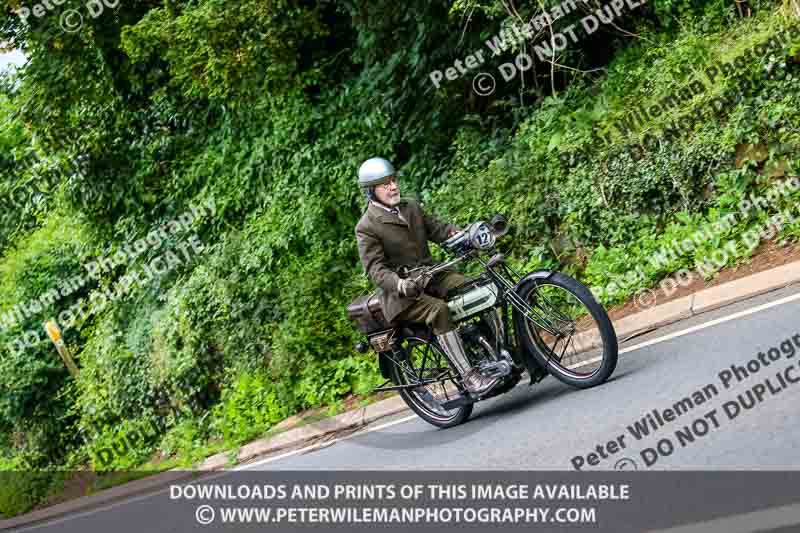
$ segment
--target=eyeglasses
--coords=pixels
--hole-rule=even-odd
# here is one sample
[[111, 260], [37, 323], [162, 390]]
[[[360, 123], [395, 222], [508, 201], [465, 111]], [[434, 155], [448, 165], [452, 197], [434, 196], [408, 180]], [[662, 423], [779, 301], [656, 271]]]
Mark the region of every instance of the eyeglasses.
[[390, 181], [387, 182], [383, 184], [378, 185], [375, 187], [380, 187], [388, 189], [392, 184], [397, 185], [398, 185], [398, 181], [397, 177], [393, 175], [393, 176], [390, 177]]

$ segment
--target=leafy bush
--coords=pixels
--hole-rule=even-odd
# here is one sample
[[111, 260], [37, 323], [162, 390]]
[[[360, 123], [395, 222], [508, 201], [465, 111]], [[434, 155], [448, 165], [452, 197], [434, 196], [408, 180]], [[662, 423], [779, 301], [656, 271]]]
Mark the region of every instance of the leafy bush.
[[[12, 17], [2, 31], [10, 42], [24, 43], [32, 62], [0, 105], [9, 122], [1, 132], [0, 194], [36, 179], [32, 173], [13, 174], [14, 163], [27, 152], [47, 153], [54, 164], [79, 159], [79, 168], [61, 172], [49, 204], [33, 198], [0, 222], [0, 313], [49, 289], [53, 280], [81, 272], [81, 262], [99, 256], [196, 204], [214, 199], [218, 212], [193, 227], [208, 249], [194, 264], [144, 285], [66, 333], [82, 371], [73, 381], [48, 343], [0, 359], [0, 436], [3, 456], [24, 456], [36, 467], [86, 462], [128, 434], [163, 419], [172, 407], [181, 409], [162, 437], [120, 452], [103, 469], [131, 469], [157, 452], [195, 459], [208, 441], [245, 442], [299, 409], [336, 404], [352, 393], [365, 394], [381, 381], [374, 355], [356, 355], [352, 345], [360, 336], [346, 317], [345, 306], [371, 288], [358, 259], [353, 229], [365, 205], [355, 174], [362, 160], [380, 154], [403, 169], [403, 194], [421, 198], [427, 210], [461, 225], [500, 211], [509, 217], [514, 231], [503, 245], [516, 269], [558, 268], [603, 288], [602, 301], [616, 302], [669, 272], [709, 256], [716, 240], [660, 266], [647, 266], [647, 259], [664, 245], [724, 216], [746, 194], [763, 190], [780, 161], [788, 174], [797, 167], [800, 113], [797, 65], [785, 54], [773, 54], [676, 105], [634, 132], [622, 134], [619, 126], [633, 107], [648, 107], [682, 88], [713, 61], [731, 59], [784, 23], [770, 2], [750, 2], [757, 16], [740, 20], [735, 7], [718, 2], [662, 0], [644, 8], [642, 18], [619, 20], [620, 27], [640, 37], [629, 41], [600, 34], [569, 49], [580, 68], [608, 70], [603, 75], [553, 68], [531, 73], [524, 87], [508, 84], [490, 98], [476, 98], [466, 78], [433, 91], [427, 74], [480, 45], [498, 25], [513, 19], [499, 3], [413, 1], [398, 10], [395, 3], [303, 3], [202, 0], [155, 5], [136, 3], [107, 11], [76, 34], [61, 32], [50, 18], [30, 29]], [[620, 152], [620, 143], [633, 142], [702, 107], [723, 90], [736, 92], [744, 79], [752, 82], [733, 106], [647, 151], [639, 162]], [[765, 145], [768, 159], [733, 165], [743, 146]], [[39, 317], [0, 334], [2, 346], [25, 329], [40, 328]], [[52, 314], [94, 289], [94, 284], [41, 311]], [[12, 502], [5, 509], [22, 510], [43, 492], [32, 482], [29, 499]], [[105, 287], [139, 263], [104, 274], [96, 284]], [[717, 238], [731, 238], [759, 221], [755, 218]], [[586, 156], [574, 166], [562, 156], [578, 151]], [[541, 6], [529, 5], [519, 15], [527, 17]], [[640, 263], [642, 275], [627, 274]]]
[[281, 421], [293, 412], [291, 404], [281, 403], [276, 389], [276, 385], [265, 373], [261, 372], [254, 375], [245, 374], [240, 376], [230, 388], [226, 388], [222, 395], [221, 402], [215, 406], [212, 412], [212, 429], [223, 436], [226, 441], [236, 443], [242, 443], [265, 432], [273, 425]]
[[[76, 392], [68, 378], [68, 374], [54, 347], [45, 334], [42, 325], [43, 321], [56, 315], [58, 310], [69, 306], [87, 292], [70, 281], [83, 273], [79, 260], [85, 246], [83, 229], [78, 222], [54, 213], [43, 226], [17, 243], [17, 247], [0, 260], [0, 316], [14, 315], [13, 307], [20, 302], [31, 314], [10, 327], [6, 319], [0, 334], [0, 411], [0, 428], [10, 433], [19, 432], [26, 436], [17, 444], [23, 447], [16, 452], [35, 452], [37, 465], [61, 461], [67, 449], [75, 445], [75, 436], [69, 429], [72, 423], [70, 407], [75, 400]], [[71, 331], [66, 334], [66, 339], [74, 339], [77, 332]], [[32, 339], [29, 331], [35, 333]]]
[[10, 518], [29, 511], [43, 498], [47, 495], [52, 478], [49, 472], [32, 471], [14, 462], [10, 463], [0, 459], [0, 518]]

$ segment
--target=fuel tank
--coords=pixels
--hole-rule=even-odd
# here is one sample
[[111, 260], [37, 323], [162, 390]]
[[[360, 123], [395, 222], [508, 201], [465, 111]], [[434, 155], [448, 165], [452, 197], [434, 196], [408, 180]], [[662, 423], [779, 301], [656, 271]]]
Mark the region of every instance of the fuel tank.
[[456, 321], [472, 315], [491, 307], [495, 304], [499, 290], [495, 283], [490, 283], [478, 286], [470, 290], [451, 299], [447, 303], [453, 320]]

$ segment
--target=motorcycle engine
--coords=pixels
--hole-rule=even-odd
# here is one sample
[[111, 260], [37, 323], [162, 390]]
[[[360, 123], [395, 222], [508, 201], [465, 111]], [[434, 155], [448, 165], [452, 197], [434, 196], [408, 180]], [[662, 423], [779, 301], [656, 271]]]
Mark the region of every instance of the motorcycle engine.
[[477, 364], [482, 361], [498, 360], [497, 354], [492, 345], [490, 338], [479, 324], [471, 323], [459, 327], [459, 333], [466, 348], [470, 359], [473, 365]]

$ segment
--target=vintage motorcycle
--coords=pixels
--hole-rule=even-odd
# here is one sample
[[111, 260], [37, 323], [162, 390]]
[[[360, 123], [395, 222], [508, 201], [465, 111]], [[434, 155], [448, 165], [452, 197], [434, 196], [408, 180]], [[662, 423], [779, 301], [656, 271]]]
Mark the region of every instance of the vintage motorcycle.
[[462, 424], [471, 414], [474, 403], [507, 392], [517, 385], [527, 370], [531, 386], [550, 374], [564, 383], [577, 388], [588, 388], [605, 382], [615, 369], [618, 357], [617, 338], [608, 314], [584, 284], [562, 273], [543, 269], [520, 277], [507, 263], [503, 254], [497, 251], [496, 244], [509, 230], [505, 217], [497, 215], [488, 223], [479, 220], [440, 244], [452, 259], [444, 263], [402, 270], [400, 276], [413, 279], [425, 288], [437, 275], [464, 261], [476, 260], [483, 266], [482, 272], [447, 292], [445, 299], [471, 362], [483, 375], [500, 377], [502, 381], [485, 396], [475, 399], [467, 392], [458, 373], [439, 346], [436, 337], [425, 324], [407, 322], [388, 323], [382, 312], [377, 291], [356, 299], [347, 309], [349, 317], [367, 337], [368, 343], [361, 341], [355, 346], [358, 351], [365, 354], [371, 347], [378, 354], [381, 373], [387, 381], [374, 391], [397, 390], [410, 408], [430, 424], [444, 428]]

